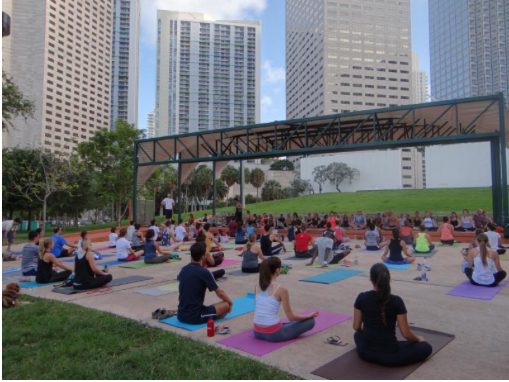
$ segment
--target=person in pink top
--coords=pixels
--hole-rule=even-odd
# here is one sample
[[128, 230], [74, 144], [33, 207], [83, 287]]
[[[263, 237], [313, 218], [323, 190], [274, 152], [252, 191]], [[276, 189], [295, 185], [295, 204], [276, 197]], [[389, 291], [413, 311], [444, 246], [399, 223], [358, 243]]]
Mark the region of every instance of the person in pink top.
[[336, 220], [333, 212], [331, 210], [331, 213], [329, 215], [329, 222], [331, 226], [332, 229], [333, 227], [333, 230], [336, 225]]
[[445, 216], [443, 218], [443, 223], [441, 227], [440, 228], [440, 239], [443, 245], [453, 245], [454, 243], [454, 235], [453, 237], [454, 228], [449, 222], [449, 217]]

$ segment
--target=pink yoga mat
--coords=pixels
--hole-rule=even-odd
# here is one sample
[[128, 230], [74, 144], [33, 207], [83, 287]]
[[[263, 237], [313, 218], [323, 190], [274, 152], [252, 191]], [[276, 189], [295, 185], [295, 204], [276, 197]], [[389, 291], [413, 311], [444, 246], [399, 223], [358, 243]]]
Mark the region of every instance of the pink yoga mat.
[[449, 292], [448, 291], [448, 295], [458, 297], [462, 297], [475, 299], [488, 300], [492, 300], [509, 282], [509, 281], [504, 281], [500, 283], [497, 287], [488, 287], [476, 286], [470, 283], [470, 281], [466, 281], [459, 285]]
[[224, 259], [223, 262], [217, 267], [225, 267], [237, 265], [241, 263], [241, 260], [231, 259]]
[[[308, 337], [345, 321], [351, 319], [351, 317], [347, 315], [339, 313], [324, 311], [319, 311], [319, 315], [315, 320], [315, 327], [298, 338], [283, 342], [278, 342], [274, 343], [256, 339], [254, 336], [253, 329], [231, 336], [223, 340], [217, 342], [223, 345], [234, 348], [256, 356], [262, 356], [269, 353], [291, 344], [301, 338]], [[314, 311], [310, 310], [309, 311], [301, 312], [300, 315], [309, 314]]]

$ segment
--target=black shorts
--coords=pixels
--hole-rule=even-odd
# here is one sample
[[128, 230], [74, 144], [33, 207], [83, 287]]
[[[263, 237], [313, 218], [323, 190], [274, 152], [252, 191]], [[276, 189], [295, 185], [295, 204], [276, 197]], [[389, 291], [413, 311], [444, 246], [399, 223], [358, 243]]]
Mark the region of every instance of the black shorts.
[[211, 305], [212, 306], [202, 306], [200, 314], [190, 314], [186, 312], [182, 313], [178, 312], [178, 320], [185, 323], [194, 325], [199, 324], [207, 323], [209, 316], [213, 314], [212, 318], [214, 319], [216, 314], [217, 314], [215, 306]]
[[173, 214], [173, 210], [171, 209], [164, 209], [163, 212], [165, 216], [167, 219], [171, 219]]

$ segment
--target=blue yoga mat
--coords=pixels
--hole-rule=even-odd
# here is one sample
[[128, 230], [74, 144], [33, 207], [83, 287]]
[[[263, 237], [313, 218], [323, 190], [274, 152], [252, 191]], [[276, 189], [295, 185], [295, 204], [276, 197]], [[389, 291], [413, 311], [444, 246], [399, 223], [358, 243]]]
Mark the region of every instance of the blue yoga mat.
[[333, 271], [324, 273], [310, 277], [305, 279], [301, 279], [300, 281], [308, 282], [325, 284], [329, 284], [337, 282], [357, 275], [363, 272], [359, 270], [349, 269], [338, 269]]
[[128, 263], [125, 261], [113, 260], [105, 262], [97, 263], [97, 265], [102, 266], [110, 266], [115, 265], [124, 264]]
[[407, 270], [410, 268], [410, 264], [398, 264], [384, 263], [387, 267], [387, 268], [395, 270]]
[[[248, 293], [245, 297], [233, 299], [233, 310], [225, 318], [214, 321], [217, 323], [237, 317], [254, 311], [255, 307], [255, 302], [254, 295]], [[204, 328], [208, 325], [206, 324], [201, 324], [193, 325], [184, 323], [179, 321], [176, 316], [168, 318], [159, 321], [162, 323], [190, 331], [192, 331]]]
[[30, 281], [32, 282], [20, 282], [19, 285], [22, 288], [34, 288], [47, 286], [52, 285], [58, 283], [62, 283], [62, 281], [61, 281], [54, 283], [38, 283], [34, 281]]
[[2, 274], [7, 274], [16, 273], [21, 271], [21, 268], [16, 268], [12, 269], [4, 270], [3, 269]]

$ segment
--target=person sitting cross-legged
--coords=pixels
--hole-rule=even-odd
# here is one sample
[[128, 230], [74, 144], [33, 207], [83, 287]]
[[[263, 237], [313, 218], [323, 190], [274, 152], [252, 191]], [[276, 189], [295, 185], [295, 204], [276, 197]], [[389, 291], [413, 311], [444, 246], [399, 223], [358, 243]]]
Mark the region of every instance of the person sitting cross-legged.
[[[224, 291], [219, 287], [210, 271], [202, 267], [206, 251], [206, 246], [204, 242], [197, 242], [191, 246], [190, 250], [191, 254], [191, 263], [183, 267], [178, 275], [179, 285], [179, 301], [177, 317], [179, 321], [190, 324], [197, 324], [206, 323], [209, 317], [217, 318], [221, 318], [231, 311], [232, 307], [232, 301]], [[214, 293], [223, 301], [209, 306], [204, 305], [205, 294], [207, 289]]]
[[477, 246], [469, 249], [466, 256], [467, 266], [464, 271], [466, 275], [472, 284], [477, 286], [494, 287], [498, 285], [508, 274], [502, 269], [499, 257], [495, 250], [491, 249], [489, 243], [489, 238], [485, 233], [481, 233], [476, 237]]
[[88, 239], [83, 239], [81, 242], [81, 249], [75, 257], [75, 277], [73, 281], [73, 288], [79, 290], [87, 290], [101, 287], [112, 281], [112, 275], [99, 269], [95, 261], [94, 252], [92, 248], [92, 242]]
[[[259, 285], [260, 291], [256, 295], [256, 300], [254, 318], [254, 336], [258, 339], [271, 342], [279, 342], [293, 339], [310, 330], [315, 326], [315, 319], [318, 315], [318, 312], [305, 315], [298, 315], [294, 313], [290, 304], [289, 290], [276, 282], [281, 272], [281, 260], [277, 257], [271, 257], [266, 259], [260, 264]], [[281, 304], [289, 322], [282, 323], [279, 314]]]
[[[391, 294], [389, 269], [383, 263], [377, 263], [370, 268], [370, 279], [374, 289], [358, 295], [354, 305], [353, 329], [355, 330], [354, 338], [358, 355], [365, 361], [391, 367], [402, 366], [424, 361], [432, 352], [432, 347], [424, 338], [413, 333], [408, 324], [407, 317], [407, 310], [401, 297]], [[407, 341], [398, 341], [395, 334], [396, 323], [402, 335]]]
[[[281, 253], [286, 251], [284, 244], [277, 236], [270, 233], [270, 227], [267, 223], [263, 228], [262, 233], [260, 240], [260, 246], [262, 250], [264, 256], [268, 257], [269, 256], [277, 255]], [[274, 246], [273, 243], [278, 243]]]
[[131, 244], [126, 238], [127, 228], [122, 228], [119, 233], [119, 237], [117, 241], [116, 248], [117, 259], [120, 261], [133, 261], [139, 259], [143, 255], [144, 251], [142, 250], [135, 251], [131, 248]]
[[152, 229], [148, 229], [145, 235], [144, 261], [147, 264], [156, 264], [163, 263], [171, 259], [171, 252], [176, 246], [171, 247], [163, 249], [155, 240], [155, 233]]
[[304, 223], [300, 228], [299, 232], [296, 234], [294, 244], [295, 242], [295, 258], [308, 258], [312, 257], [314, 253], [318, 250], [317, 246], [316, 246], [314, 238], [308, 233], [306, 231], [307, 227]]
[[259, 258], [262, 262], [265, 258], [260, 247], [256, 243], [256, 236], [257, 235], [253, 234], [248, 237], [248, 242], [245, 247], [245, 249], [242, 253], [242, 263], [241, 268], [242, 272], [247, 273], [257, 273], [259, 270], [260, 263], [259, 265], [258, 260]]
[[[400, 237], [399, 229], [392, 229], [392, 238], [389, 243], [389, 245], [385, 247], [384, 253], [382, 256], [382, 261], [386, 263], [395, 264], [407, 264], [415, 262], [415, 258], [409, 255], [408, 248], [404, 240], [403, 241]], [[402, 257], [404, 253], [405, 257]]]
[[[51, 283], [65, 280], [71, 275], [73, 270], [65, 264], [60, 261], [51, 251], [53, 246], [53, 242], [51, 238], [45, 238], [40, 240], [39, 245], [39, 256], [37, 268], [36, 281], [38, 283]], [[54, 266], [63, 269], [63, 271], [58, 272], [53, 269]]]

